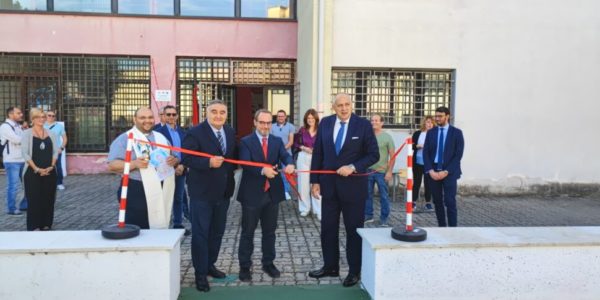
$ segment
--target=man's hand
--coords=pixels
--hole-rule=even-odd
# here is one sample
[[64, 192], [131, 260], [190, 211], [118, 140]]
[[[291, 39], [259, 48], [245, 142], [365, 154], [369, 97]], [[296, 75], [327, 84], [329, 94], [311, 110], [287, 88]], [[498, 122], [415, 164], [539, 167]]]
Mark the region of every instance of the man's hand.
[[148, 167], [149, 161], [143, 158], [138, 158], [135, 160], [131, 161], [130, 165], [134, 168], [131, 169], [144, 169]]
[[268, 178], [271, 179], [275, 177], [278, 173], [275, 169], [271, 168], [264, 167], [262, 170], [262, 174]]
[[215, 156], [210, 158], [209, 163], [211, 168], [220, 168], [224, 161], [224, 157], [220, 156]]
[[344, 167], [340, 167], [336, 172], [341, 176], [346, 177], [352, 174], [354, 171], [351, 167], [347, 166], [342, 166]]
[[175, 172], [176, 176], [180, 176], [183, 175], [184, 171], [185, 171], [185, 167], [184, 166], [180, 164], [181, 165], [179, 165], [175, 168]]
[[386, 172], [384, 179], [387, 183], [388, 181], [388, 183], [392, 181], [393, 175], [391, 171], [387, 171], [389, 172]]
[[318, 199], [322, 198], [321, 197], [320, 190], [320, 184], [312, 184], [311, 190], [312, 196]]
[[166, 161], [169, 166], [173, 167], [179, 163], [179, 159], [177, 157], [173, 156], [168, 156], [167, 160]]
[[445, 170], [443, 171], [438, 172], [438, 176], [439, 180], [441, 180], [445, 179], [448, 175], [449, 174], [448, 171]]
[[293, 165], [287, 165], [284, 170], [285, 173], [289, 174], [293, 174], [295, 169], [295, 166]]

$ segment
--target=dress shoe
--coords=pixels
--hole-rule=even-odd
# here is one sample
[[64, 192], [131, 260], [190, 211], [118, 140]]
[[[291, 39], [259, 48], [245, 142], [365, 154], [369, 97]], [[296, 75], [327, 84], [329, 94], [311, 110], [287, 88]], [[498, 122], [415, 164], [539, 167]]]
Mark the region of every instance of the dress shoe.
[[208, 275], [209, 275], [214, 278], [218, 278], [221, 279], [226, 277], [226, 274], [223, 272], [219, 270], [213, 265], [208, 268]]
[[280, 275], [280, 271], [276, 268], [274, 264], [271, 264], [267, 265], [263, 265], [262, 270], [272, 278], [279, 278], [281, 274]]
[[359, 282], [360, 278], [360, 275], [349, 273], [345, 279], [344, 278], [343, 285], [345, 287], [350, 287], [355, 285]]
[[339, 277], [339, 270], [328, 270], [323, 267], [323, 268], [315, 270], [309, 272], [309, 277], [314, 278], [331, 277]]
[[198, 291], [207, 292], [210, 290], [210, 287], [206, 277], [198, 277], [200, 278], [196, 278], [195, 283], [196, 281], [196, 287]]
[[252, 274], [249, 268], [245, 268], [244, 267], [240, 268], [239, 276], [239, 280], [243, 282], [248, 282], [252, 281]]

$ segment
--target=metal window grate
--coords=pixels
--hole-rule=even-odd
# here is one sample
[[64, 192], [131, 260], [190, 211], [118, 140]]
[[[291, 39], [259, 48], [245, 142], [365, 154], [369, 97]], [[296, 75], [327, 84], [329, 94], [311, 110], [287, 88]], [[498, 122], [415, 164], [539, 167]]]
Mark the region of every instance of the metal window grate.
[[93, 151], [106, 151], [112, 139], [118, 134], [132, 126], [133, 111], [141, 106], [149, 106], [150, 77], [149, 58], [82, 56], [73, 56], [0, 54], [0, 105], [4, 116], [6, 107], [16, 105], [25, 108], [40, 107], [46, 110], [55, 108], [58, 112], [58, 120], [65, 122], [69, 140], [68, 147], [70, 151], [88, 152]]
[[442, 71], [416, 70], [401, 70], [389, 69], [385, 70], [369, 69], [333, 69], [332, 74], [332, 99], [339, 93], [346, 93], [350, 95], [354, 103], [356, 115], [367, 117], [374, 113], [379, 113], [384, 117], [385, 127], [417, 129], [423, 117], [429, 115], [433, 115], [436, 108], [440, 106], [450, 106], [454, 82], [452, 70]]
[[233, 68], [233, 83], [240, 84], [254, 84], [275, 85], [279, 84], [290, 85], [294, 85], [295, 63], [292, 61], [278, 61], [244, 60], [232, 60]]

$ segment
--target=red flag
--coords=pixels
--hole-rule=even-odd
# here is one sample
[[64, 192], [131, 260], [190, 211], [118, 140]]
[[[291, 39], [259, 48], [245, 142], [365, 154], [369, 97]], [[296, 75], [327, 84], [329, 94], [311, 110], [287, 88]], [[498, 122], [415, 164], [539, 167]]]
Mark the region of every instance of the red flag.
[[192, 125], [195, 126], [199, 124], [199, 113], [198, 94], [198, 84], [194, 83], [192, 95], [192, 104], [193, 108], [192, 121]]

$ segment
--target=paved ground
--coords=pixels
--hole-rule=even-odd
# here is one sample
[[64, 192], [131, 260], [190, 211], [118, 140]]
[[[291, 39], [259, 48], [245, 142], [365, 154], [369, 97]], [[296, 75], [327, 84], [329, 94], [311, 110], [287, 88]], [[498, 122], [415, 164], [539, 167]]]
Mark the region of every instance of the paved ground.
[[[459, 226], [600, 226], [600, 196], [581, 198], [571, 198], [565, 197], [548, 199], [536, 198], [465, 197], [459, 198]], [[341, 278], [315, 280], [307, 277], [307, 271], [321, 266], [320, 225], [313, 217], [303, 218], [296, 213], [297, 205], [292, 200], [281, 204], [279, 223], [277, 234], [277, 258], [275, 262], [282, 272], [281, 278], [274, 280], [265, 275], [260, 268], [260, 231], [255, 236], [254, 272], [252, 285], [285, 285], [341, 283]], [[115, 175], [95, 175], [91, 176], [71, 176], [65, 179], [66, 190], [58, 192], [55, 213], [54, 230], [96, 230], [107, 224], [116, 223], [118, 204], [116, 198], [116, 193], [119, 183], [119, 177]], [[230, 207], [229, 216], [221, 253], [217, 267], [229, 274], [227, 279], [211, 282], [216, 286], [231, 286], [248, 285], [237, 280], [238, 267], [237, 252], [240, 231], [240, 205], [234, 201]], [[183, 286], [193, 286], [194, 274], [191, 262], [190, 238], [186, 237], [182, 243], [182, 252], [181, 277]], [[0, 231], [14, 231], [25, 230], [25, 216], [11, 216], [1, 213], [0, 218]], [[392, 204], [391, 225], [404, 224], [404, 204], [396, 200]], [[436, 226], [434, 213], [419, 213], [415, 215], [415, 223], [422, 227]], [[6, 176], [0, 176], [2, 202], [5, 196]], [[341, 258], [345, 257], [343, 250], [345, 237], [342, 229], [341, 234]], [[345, 276], [348, 267], [342, 258], [341, 275]], [[377, 221], [367, 225], [369, 227], [378, 226]]]

